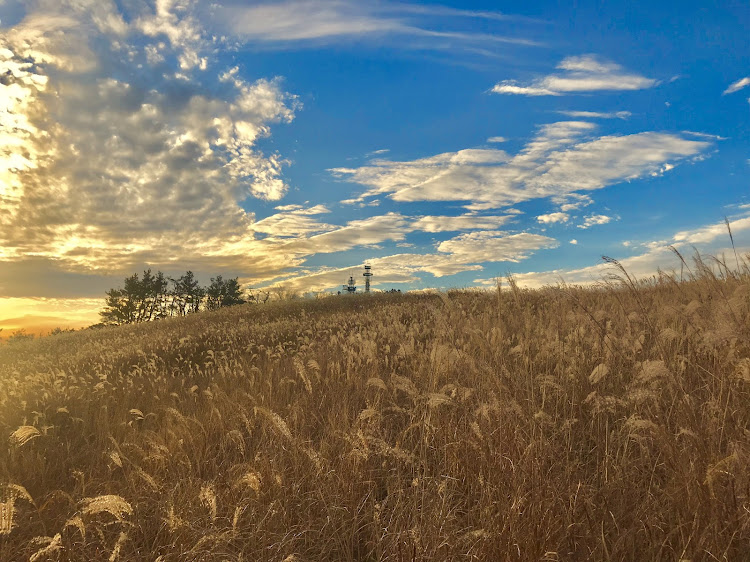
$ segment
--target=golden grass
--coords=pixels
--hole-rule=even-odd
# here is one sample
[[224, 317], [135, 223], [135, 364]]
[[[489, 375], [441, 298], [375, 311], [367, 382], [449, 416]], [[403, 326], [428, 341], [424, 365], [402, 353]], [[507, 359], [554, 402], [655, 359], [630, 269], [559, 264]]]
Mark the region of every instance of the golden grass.
[[691, 280], [679, 284], [671, 275], [640, 283], [620, 271], [620, 278], [595, 288], [559, 287], [527, 292], [511, 284], [493, 293], [458, 291], [436, 295], [377, 295], [240, 307], [149, 324], [67, 334], [0, 346], [0, 560], [266, 561], [369, 560], [746, 560], [750, 530], [750, 275], [699, 260]]

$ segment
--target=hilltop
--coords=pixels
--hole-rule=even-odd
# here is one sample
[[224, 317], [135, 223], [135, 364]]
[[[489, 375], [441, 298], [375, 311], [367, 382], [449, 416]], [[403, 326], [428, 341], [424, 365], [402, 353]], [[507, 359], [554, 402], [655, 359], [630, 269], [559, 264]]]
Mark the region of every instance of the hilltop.
[[750, 433], [750, 275], [704, 269], [699, 277], [681, 284], [668, 275], [640, 284], [627, 277], [594, 288], [559, 287], [533, 291], [506, 285], [501, 291], [358, 296], [240, 306], [145, 324], [70, 333], [0, 347], [0, 556], [2, 560], [338, 560], [615, 560], [741, 558], [750, 539]]

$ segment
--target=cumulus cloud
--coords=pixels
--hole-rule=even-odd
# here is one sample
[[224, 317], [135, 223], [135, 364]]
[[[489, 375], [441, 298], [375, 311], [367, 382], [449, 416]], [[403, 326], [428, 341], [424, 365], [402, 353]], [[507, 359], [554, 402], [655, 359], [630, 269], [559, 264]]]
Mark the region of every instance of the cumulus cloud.
[[217, 68], [213, 55], [217, 42], [202, 26], [192, 3], [185, 0], [127, 3], [125, 12], [110, 0], [41, 0], [27, 6], [25, 16], [0, 38], [0, 259], [19, 260], [31, 255], [52, 260], [69, 270], [126, 268], [132, 263], [157, 263], [201, 253], [208, 255], [226, 239], [241, 239], [252, 247], [254, 217], [238, 204], [248, 198], [279, 200], [289, 188], [281, 176], [286, 159], [277, 153], [263, 154], [258, 143], [270, 134], [272, 124], [292, 121], [297, 102], [276, 79], [247, 80], [235, 69]]
[[625, 70], [619, 65], [590, 54], [586, 55], [567, 57], [556, 66], [560, 72], [536, 79], [526, 85], [514, 80], [504, 80], [493, 87], [492, 92], [500, 94], [512, 94], [534, 96], [552, 95], [557, 96], [564, 94], [597, 91], [617, 91], [646, 89], [655, 86], [658, 81]]
[[611, 217], [606, 215], [596, 214], [585, 217], [583, 224], [578, 225], [578, 228], [587, 229], [593, 226], [606, 224], [612, 221], [614, 219]]
[[556, 213], [551, 213], [537, 216], [536, 219], [539, 222], [545, 224], [551, 224], [556, 223], [567, 222], [570, 218], [568, 214], [563, 212], [554, 212]]
[[731, 94], [736, 92], [750, 85], [750, 77], [744, 77], [729, 85], [723, 93], [723, 95]]
[[503, 207], [534, 199], [581, 197], [578, 192], [596, 190], [625, 181], [666, 171], [665, 165], [673, 166], [687, 158], [703, 154], [712, 144], [708, 139], [697, 140], [676, 134], [649, 132], [627, 135], [593, 136], [597, 125], [583, 121], [564, 121], [541, 126], [536, 134], [518, 154], [512, 155], [500, 149], [468, 149], [407, 161], [375, 160], [360, 168], [336, 168], [331, 170], [335, 177], [363, 185], [368, 188], [355, 202], [371, 196], [386, 194], [393, 200], [402, 202], [423, 201], [467, 201], [466, 208], [473, 210], [484, 210]]

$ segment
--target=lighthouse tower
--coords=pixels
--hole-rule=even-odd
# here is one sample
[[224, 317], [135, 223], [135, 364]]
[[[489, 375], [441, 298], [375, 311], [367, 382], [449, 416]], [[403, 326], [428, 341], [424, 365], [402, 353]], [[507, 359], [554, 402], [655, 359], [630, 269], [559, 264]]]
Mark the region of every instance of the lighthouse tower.
[[365, 272], [364, 271], [363, 275], [365, 278], [365, 292], [368, 293], [370, 292], [370, 278], [374, 275], [371, 271], [371, 267], [370, 265], [366, 265], [364, 266]]

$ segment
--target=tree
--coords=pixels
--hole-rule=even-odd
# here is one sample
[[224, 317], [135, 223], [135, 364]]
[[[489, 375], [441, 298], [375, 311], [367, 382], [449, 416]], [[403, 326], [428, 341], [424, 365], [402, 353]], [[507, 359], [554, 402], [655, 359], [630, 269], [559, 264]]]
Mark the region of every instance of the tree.
[[22, 329], [15, 330], [7, 339], [8, 343], [15, 343], [32, 340], [35, 338], [34, 334], [27, 333], [25, 329], [21, 328]]
[[[211, 279], [211, 283], [206, 289], [200, 286], [192, 271], [188, 271], [178, 279], [168, 278], [160, 271], [155, 274], [149, 269], [144, 271], [141, 277], [136, 273], [126, 278], [122, 288], [114, 288], [106, 291], [105, 307], [100, 313], [103, 325], [118, 325], [145, 322], [162, 318], [172, 314], [181, 316], [200, 311], [202, 305], [209, 310], [240, 304], [247, 302], [237, 278], [225, 279], [220, 275]], [[267, 301], [269, 294], [261, 292]], [[171, 281], [172, 289], [168, 288]]]
[[206, 291], [206, 308], [209, 310], [215, 310], [222, 307], [244, 304], [246, 302], [237, 278], [225, 280], [219, 275], [215, 278], [211, 278], [211, 282]]
[[168, 282], [164, 274], [159, 271], [155, 276], [150, 269], [144, 271], [141, 279], [136, 273], [126, 278], [122, 289], [111, 289], [106, 292], [105, 308], [100, 313], [103, 324], [118, 325], [149, 321], [159, 316], [165, 312]]
[[199, 284], [192, 271], [188, 271], [177, 279], [170, 279], [173, 285], [171, 296], [170, 311], [174, 314], [181, 316], [191, 313], [198, 312], [201, 304], [205, 296], [206, 292]]
[[271, 295], [271, 291], [264, 289], [254, 289], [252, 288], [248, 290], [248, 302], [260, 303], [261, 304], [266, 303], [269, 299]]
[[141, 281], [135, 287], [135, 293], [138, 304], [136, 322], [150, 321], [160, 314], [158, 313], [165, 307], [167, 295], [168, 280], [160, 270], [155, 276], [149, 269], [144, 271]]
[[[136, 304], [132, 294], [128, 292], [127, 287], [132, 287], [132, 276], [126, 279], [126, 289], [111, 289], [106, 292], [105, 308], [99, 313], [103, 324], [110, 325], [120, 325], [133, 323], [135, 319], [135, 314]], [[136, 278], [138, 274], [133, 274]]]

